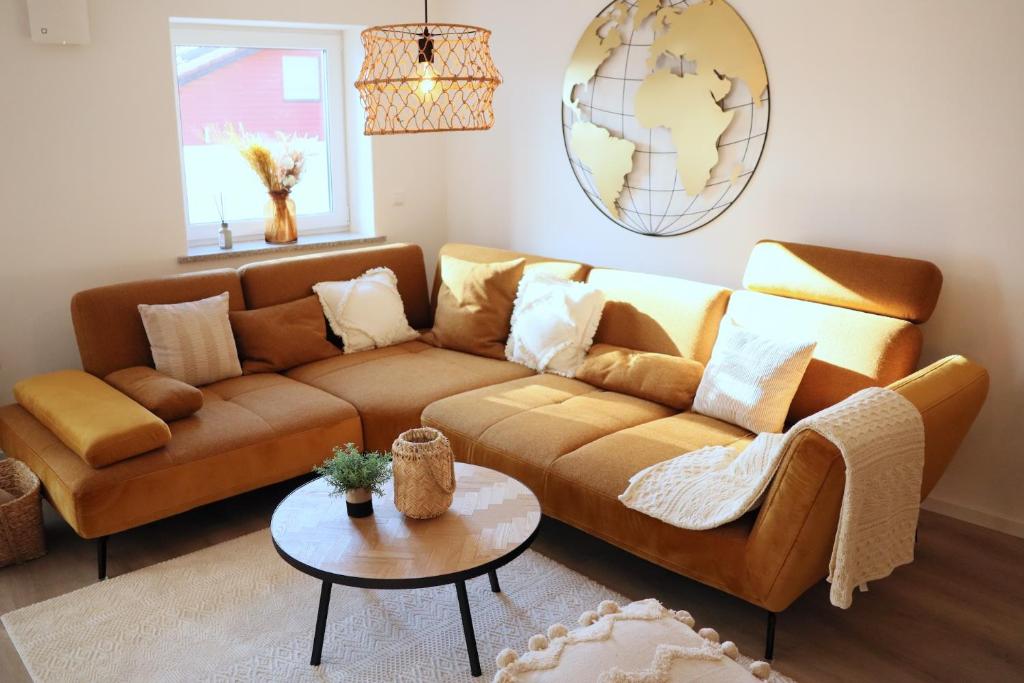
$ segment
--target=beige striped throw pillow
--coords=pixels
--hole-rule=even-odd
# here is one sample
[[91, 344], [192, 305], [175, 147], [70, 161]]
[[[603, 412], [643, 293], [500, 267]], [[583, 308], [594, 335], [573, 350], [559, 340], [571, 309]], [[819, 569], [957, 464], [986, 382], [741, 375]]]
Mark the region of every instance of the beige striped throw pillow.
[[142, 304], [138, 307], [150, 345], [155, 367], [159, 372], [191, 385], [200, 386], [239, 376], [242, 372], [229, 319], [229, 293], [225, 293], [197, 301], [165, 305], [152, 305]]
[[729, 318], [720, 325], [719, 335], [694, 399], [692, 410], [745, 428], [755, 433], [782, 433], [790, 406], [816, 348], [816, 341], [809, 341], [766, 336], [741, 327]]

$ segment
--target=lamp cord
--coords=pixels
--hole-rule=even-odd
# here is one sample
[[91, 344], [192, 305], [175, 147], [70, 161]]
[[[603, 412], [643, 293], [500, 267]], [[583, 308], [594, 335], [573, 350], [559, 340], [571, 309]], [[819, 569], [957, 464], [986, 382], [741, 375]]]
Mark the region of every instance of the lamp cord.
[[425, 24], [429, 23], [429, 21], [428, 4], [429, 0], [424, 0], [424, 22]]

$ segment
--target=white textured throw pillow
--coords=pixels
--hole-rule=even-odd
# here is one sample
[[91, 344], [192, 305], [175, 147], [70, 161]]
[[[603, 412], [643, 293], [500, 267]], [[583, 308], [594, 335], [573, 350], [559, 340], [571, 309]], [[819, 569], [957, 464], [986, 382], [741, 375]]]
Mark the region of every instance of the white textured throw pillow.
[[511, 321], [511, 331], [506, 347], [506, 358], [541, 372], [548, 372], [574, 378], [592, 344], [605, 305], [605, 295], [601, 290], [585, 283], [570, 281], [542, 272], [525, 274], [520, 283]]
[[416, 339], [419, 334], [408, 325], [403, 302], [397, 288], [397, 277], [391, 269], [382, 267], [369, 270], [360, 277], [347, 281], [317, 283], [313, 288], [318, 297], [331, 328], [343, 341], [345, 354], [390, 346]]
[[242, 372], [229, 319], [229, 293], [225, 293], [198, 301], [164, 305], [152, 305], [142, 304], [138, 307], [150, 346], [156, 370], [177, 380], [196, 386], [201, 386], [241, 375]]
[[738, 326], [730, 318], [720, 325], [719, 335], [695, 397], [693, 411], [737, 425], [756, 433], [777, 433], [783, 430], [788, 411], [816, 347], [816, 342], [769, 337]]

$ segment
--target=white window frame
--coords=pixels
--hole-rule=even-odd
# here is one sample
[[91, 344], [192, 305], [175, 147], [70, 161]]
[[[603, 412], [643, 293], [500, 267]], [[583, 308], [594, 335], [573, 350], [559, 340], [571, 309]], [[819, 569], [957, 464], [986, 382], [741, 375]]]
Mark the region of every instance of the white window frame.
[[[293, 29], [277, 29], [262, 27], [201, 25], [171, 23], [171, 52], [176, 114], [178, 127], [178, 145], [188, 247], [216, 244], [220, 223], [189, 223], [187, 190], [181, 115], [176, 62], [176, 46], [181, 45], [198, 45], [216, 47], [226, 47], [323, 50], [325, 54], [321, 97], [325, 112], [325, 131], [329, 160], [328, 167], [332, 209], [329, 213], [297, 216], [299, 236], [350, 231], [350, 213], [347, 172], [348, 164], [345, 133], [345, 99], [342, 89], [344, 80], [343, 57], [343, 40], [341, 31]], [[235, 241], [262, 240], [264, 233], [264, 219], [229, 221]]]

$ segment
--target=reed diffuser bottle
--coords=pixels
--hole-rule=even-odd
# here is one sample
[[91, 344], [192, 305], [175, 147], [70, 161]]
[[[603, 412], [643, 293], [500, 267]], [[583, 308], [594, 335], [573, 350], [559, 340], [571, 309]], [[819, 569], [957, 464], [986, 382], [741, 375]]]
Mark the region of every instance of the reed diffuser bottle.
[[233, 248], [233, 237], [229, 225], [226, 220], [225, 206], [222, 193], [214, 198], [218, 214], [220, 218], [220, 229], [218, 233], [218, 245], [221, 250], [229, 250]]

